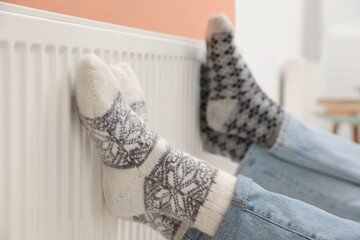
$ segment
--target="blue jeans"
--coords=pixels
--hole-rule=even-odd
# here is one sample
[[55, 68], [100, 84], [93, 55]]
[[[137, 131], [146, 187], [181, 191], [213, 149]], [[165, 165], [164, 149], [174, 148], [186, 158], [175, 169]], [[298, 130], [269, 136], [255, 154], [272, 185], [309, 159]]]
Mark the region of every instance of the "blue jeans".
[[[245, 157], [237, 172], [252, 178], [268, 190], [264, 189], [247, 177], [239, 175], [237, 186], [231, 203], [213, 239], [195, 229], [189, 229], [184, 238], [188, 240], [223, 239], [337, 239], [345, 240], [350, 239], [360, 239], [360, 224], [355, 221], [360, 221], [360, 146], [332, 135], [307, 126], [288, 114], [284, 122], [277, 140], [273, 147], [269, 149], [256, 145], [252, 146]], [[354, 221], [344, 219], [344, 218], [353, 219]], [[302, 200], [293, 199], [288, 196]], [[328, 212], [338, 215], [333, 215]]]
[[288, 115], [285, 120], [278, 138], [273, 147], [269, 150], [263, 147], [254, 144], [250, 148], [238, 169], [236, 174], [246, 176], [267, 190], [278, 193], [303, 201], [340, 217], [360, 222], [360, 146], [354, 143], [338, 137], [332, 134], [315, 129], [305, 125], [294, 117]]
[[207, 240], [211, 239], [232, 240], [264, 240], [268, 239], [281, 240], [302, 240], [307, 239], [330, 240], [360, 240], [360, 224], [356, 222], [337, 217], [306, 203], [275, 193], [270, 192], [262, 188], [250, 179], [239, 175], [232, 201], [214, 237], [211, 237], [194, 229], [188, 230], [183, 239], [186, 240]]

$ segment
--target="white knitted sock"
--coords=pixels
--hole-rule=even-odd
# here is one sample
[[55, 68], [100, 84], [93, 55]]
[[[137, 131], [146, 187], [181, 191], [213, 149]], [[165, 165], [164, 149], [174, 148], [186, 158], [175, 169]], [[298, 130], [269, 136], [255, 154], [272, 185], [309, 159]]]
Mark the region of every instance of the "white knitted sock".
[[[141, 87], [139, 82], [135, 73], [129, 64], [125, 62], [121, 62], [111, 67], [111, 70], [115, 77], [118, 83], [124, 100], [137, 115], [147, 123], [148, 119], [146, 107], [144, 94]], [[146, 212], [146, 213], [133, 217], [134, 221], [142, 223], [149, 226], [159, 232], [166, 239], [174, 240], [178, 240], [182, 239], [188, 229], [189, 228], [187, 224], [181, 221], [161, 214], [155, 213]], [[107, 193], [108, 198], [116, 198], [116, 188]], [[120, 181], [116, 178], [121, 173], [122, 169], [118, 169], [119, 174], [111, 176], [115, 179], [108, 179], [107, 182], [112, 181]], [[113, 202], [113, 199], [108, 201]], [[103, 165], [105, 168], [106, 166], [104, 163]]]
[[146, 122], [148, 122], [147, 109], [146, 111], [145, 97], [140, 84], [135, 73], [129, 64], [125, 62], [121, 62], [111, 67], [111, 70], [117, 81], [120, 88], [120, 91], [124, 100], [131, 108], [141, 118]]
[[[207, 164], [203, 161], [174, 149], [163, 139], [154, 133], [122, 99], [119, 86], [111, 72], [101, 60], [93, 56], [84, 56], [79, 63], [79, 79], [77, 83], [77, 100], [83, 124], [98, 148], [106, 167], [104, 167], [104, 192], [108, 207], [119, 216], [128, 217], [140, 215], [147, 212], [160, 214], [181, 220], [207, 234], [214, 235], [230, 203], [235, 186], [236, 178]], [[116, 189], [115, 198], [109, 198], [105, 193]], [[120, 180], [115, 182], [106, 180], [113, 179], [114, 174]]]

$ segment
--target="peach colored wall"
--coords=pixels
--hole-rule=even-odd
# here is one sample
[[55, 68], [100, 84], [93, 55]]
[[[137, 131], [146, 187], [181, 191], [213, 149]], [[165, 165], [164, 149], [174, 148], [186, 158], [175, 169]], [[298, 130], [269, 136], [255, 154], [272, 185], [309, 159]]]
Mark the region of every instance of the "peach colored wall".
[[222, 12], [227, 14], [234, 24], [235, 18], [235, 0], [125, 0], [31, 0], [4, 0], [7, 2], [48, 11], [84, 18], [142, 29], [171, 34], [192, 38], [203, 39], [207, 20], [211, 15]]

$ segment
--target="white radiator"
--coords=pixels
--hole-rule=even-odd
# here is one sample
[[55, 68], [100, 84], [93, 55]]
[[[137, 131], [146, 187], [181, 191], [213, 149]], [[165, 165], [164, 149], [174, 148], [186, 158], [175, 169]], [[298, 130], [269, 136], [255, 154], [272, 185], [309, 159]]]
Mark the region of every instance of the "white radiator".
[[103, 199], [102, 188], [101, 165], [94, 149], [80, 124], [74, 99], [74, 83], [76, 79], [76, 63], [81, 55], [92, 52], [104, 59], [107, 64], [114, 64], [120, 61], [128, 61], [134, 68], [145, 91], [151, 124], [155, 130], [177, 147], [197, 156], [203, 155], [199, 129], [198, 117], [199, 85], [199, 63], [204, 54], [204, 47], [202, 42], [102, 23], [36, 10], [0, 2], [0, 178], [0, 240], [104, 240], [161, 239], [159, 235], [140, 225], [118, 220], [108, 212]]

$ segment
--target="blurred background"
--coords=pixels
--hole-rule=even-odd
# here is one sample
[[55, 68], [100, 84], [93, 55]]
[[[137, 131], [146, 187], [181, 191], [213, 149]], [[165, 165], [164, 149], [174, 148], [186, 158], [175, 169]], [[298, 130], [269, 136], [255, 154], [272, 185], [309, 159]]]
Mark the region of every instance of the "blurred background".
[[237, 41], [262, 87], [275, 99], [285, 106], [286, 110], [298, 117], [309, 124], [326, 130], [336, 132], [344, 137], [358, 142], [358, 131], [359, 119], [357, 115], [360, 109], [359, 101], [360, 97], [360, 2], [356, 0], [346, 0], [342, 1], [330, 0], [322, 1], [300, 0], [292, 1], [280, 0], [272, 1], [250, 0], [237, 0], [236, 5], [236, 27]]

